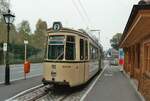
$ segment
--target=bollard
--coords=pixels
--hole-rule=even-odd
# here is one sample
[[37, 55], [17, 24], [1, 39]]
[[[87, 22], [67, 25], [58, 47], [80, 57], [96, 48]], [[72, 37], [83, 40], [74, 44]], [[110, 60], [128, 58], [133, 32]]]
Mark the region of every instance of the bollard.
[[24, 66], [24, 77], [26, 80], [26, 74], [30, 72], [30, 62], [29, 61], [25, 61]]

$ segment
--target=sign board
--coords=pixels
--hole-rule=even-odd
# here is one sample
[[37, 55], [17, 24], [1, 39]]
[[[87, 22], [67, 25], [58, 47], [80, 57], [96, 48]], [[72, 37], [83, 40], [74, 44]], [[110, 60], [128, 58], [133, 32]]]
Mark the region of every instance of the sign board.
[[120, 48], [119, 51], [119, 64], [122, 65], [124, 64], [124, 52], [122, 48]]
[[7, 43], [3, 43], [3, 51], [7, 51]]
[[62, 26], [61, 22], [54, 22], [53, 25], [53, 30], [55, 31], [59, 31], [62, 27]]
[[28, 41], [26, 40], [24, 40], [24, 44], [28, 44]]

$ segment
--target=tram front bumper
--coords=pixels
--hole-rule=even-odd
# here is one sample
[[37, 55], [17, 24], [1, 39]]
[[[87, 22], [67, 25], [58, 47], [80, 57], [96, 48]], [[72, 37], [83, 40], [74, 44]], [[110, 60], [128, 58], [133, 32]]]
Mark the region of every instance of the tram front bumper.
[[52, 84], [57, 85], [69, 85], [69, 82], [65, 81], [66, 80], [62, 81], [55, 81], [54, 77], [52, 80], [47, 80], [44, 78], [43, 77], [42, 81], [44, 85]]

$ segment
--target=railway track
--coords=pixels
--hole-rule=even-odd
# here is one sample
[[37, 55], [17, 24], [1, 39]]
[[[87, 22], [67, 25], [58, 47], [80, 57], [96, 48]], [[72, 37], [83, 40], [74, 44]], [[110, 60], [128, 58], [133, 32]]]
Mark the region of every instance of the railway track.
[[[57, 90], [60, 88], [56, 88], [52, 85], [48, 85], [44, 86], [45, 85], [39, 85], [39, 86], [32, 88], [28, 90], [22, 92], [11, 98], [5, 101], [44, 101], [42, 100], [47, 101], [51, 100], [49, 101], [63, 101], [70, 95], [72, 94], [69, 92], [65, 92], [64, 94], [64, 90], [66, 89], [61, 90]], [[46, 99], [50, 99], [48, 100]]]

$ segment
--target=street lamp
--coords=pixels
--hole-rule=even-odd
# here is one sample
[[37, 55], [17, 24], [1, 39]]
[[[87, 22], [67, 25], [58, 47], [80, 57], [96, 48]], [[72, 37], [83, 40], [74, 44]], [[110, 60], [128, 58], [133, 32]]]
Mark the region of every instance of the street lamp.
[[4, 14], [3, 15], [5, 22], [7, 25], [7, 43], [8, 47], [7, 45], [6, 58], [6, 62], [5, 75], [5, 84], [8, 85], [10, 84], [10, 74], [9, 61], [9, 37], [10, 25], [13, 23], [15, 16], [11, 14], [10, 10], [8, 10], [8, 13]]

